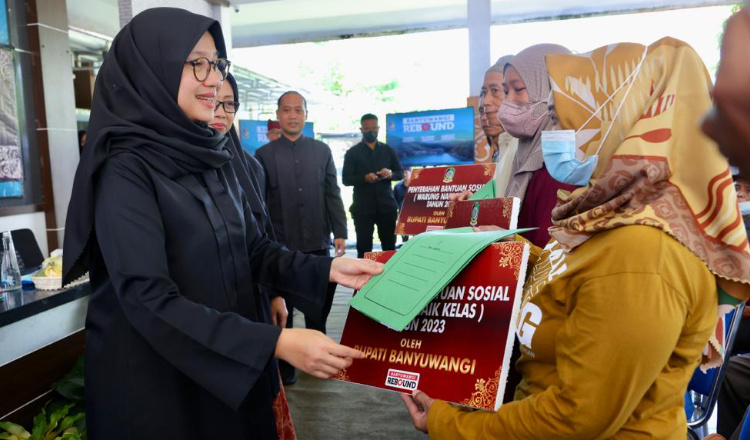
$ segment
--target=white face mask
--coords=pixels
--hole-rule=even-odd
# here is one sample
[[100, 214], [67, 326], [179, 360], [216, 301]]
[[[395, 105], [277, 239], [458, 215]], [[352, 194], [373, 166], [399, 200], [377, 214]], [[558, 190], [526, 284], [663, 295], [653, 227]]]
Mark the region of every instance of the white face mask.
[[744, 202], [739, 202], [739, 207], [741, 214], [743, 217], [749, 215], [750, 215], [750, 201], [742, 201]]
[[[595, 171], [598, 161], [598, 155], [614, 124], [631, 90], [637, 76], [646, 58], [647, 48], [645, 48], [641, 60], [636, 68], [610, 96], [607, 100], [596, 109], [588, 120], [576, 131], [572, 130], [543, 131], [541, 139], [543, 158], [547, 170], [554, 179], [562, 183], [578, 186], [586, 185]], [[607, 131], [602, 138], [596, 153], [582, 161], [582, 151], [577, 147], [576, 136], [629, 81], [628, 89], [617, 110]]]

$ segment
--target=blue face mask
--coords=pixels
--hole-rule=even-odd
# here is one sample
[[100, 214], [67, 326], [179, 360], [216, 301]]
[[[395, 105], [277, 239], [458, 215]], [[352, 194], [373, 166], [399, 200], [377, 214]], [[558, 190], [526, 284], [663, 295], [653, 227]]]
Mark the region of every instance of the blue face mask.
[[[541, 145], [545, 167], [551, 176], [559, 182], [577, 186], [584, 186], [589, 182], [597, 166], [599, 153], [631, 89], [637, 75], [645, 59], [647, 52], [646, 48], [639, 64], [625, 80], [591, 116], [581, 127], [578, 131], [568, 130], [542, 131]], [[583, 160], [583, 153], [578, 147], [576, 136], [629, 81], [629, 86], [612, 120], [612, 124], [602, 138], [596, 153]]]
[[742, 217], [750, 215], [750, 201], [742, 201], [744, 202], [739, 202], [739, 207]]
[[554, 179], [560, 182], [578, 186], [582, 186], [587, 184], [596, 168], [598, 161], [598, 155], [591, 156], [582, 161], [575, 156], [580, 152], [576, 145], [575, 130], [558, 130], [556, 131], [542, 131], [541, 142], [544, 162], [547, 170]]

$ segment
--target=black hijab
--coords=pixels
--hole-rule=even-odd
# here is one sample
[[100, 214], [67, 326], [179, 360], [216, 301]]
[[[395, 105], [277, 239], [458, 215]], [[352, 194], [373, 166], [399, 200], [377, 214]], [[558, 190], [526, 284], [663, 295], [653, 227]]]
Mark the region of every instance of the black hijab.
[[[272, 226], [270, 222], [270, 215], [264, 202], [265, 196], [262, 191], [258, 176], [256, 170], [262, 167], [257, 160], [245, 154], [241, 146], [240, 140], [234, 127], [230, 127], [227, 137], [229, 139], [228, 146], [232, 148], [235, 158], [232, 163], [239, 183], [245, 193], [249, 205], [255, 217], [259, 227], [270, 238], [275, 240], [275, 234]], [[239, 101], [239, 94], [236, 80], [230, 72], [226, 79], [232, 88], [235, 101]]]
[[87, 140], [75, 178], [67, 215], [64, 248], [64, 283], [71, 282], [84, 274], [88, 269], [91, 257], [89, 240], [93, 229], [94, 191], [97, 171], [109, 156], [127, 151], [139, 155], [156, 169], [171, 178], [217, 169], [233, 158], [233, 153], [227, 146], [227, 138], [204, 124], [198, 124], [190, 120], [177, 104], [177, 95], [186, 58], [206, 31], [211, 34], [221, 57], [227, 56], [220, 24], [213, 19], [176, 8], [153, 8], [138, 14], [116, 36], [97, 76]]
[[239, 95], [238, 86], [235, 77], [230, 73], [228, 73], [226, 80], [230, 85], [232, 89], [235, 101], [239, 102]]

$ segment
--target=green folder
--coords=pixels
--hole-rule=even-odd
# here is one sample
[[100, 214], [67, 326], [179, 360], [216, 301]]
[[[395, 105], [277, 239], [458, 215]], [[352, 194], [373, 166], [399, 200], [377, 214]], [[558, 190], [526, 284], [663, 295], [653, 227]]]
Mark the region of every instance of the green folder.
[[488, 183], [483, 186], [472, 195], [468, 200], [481, 200], [486, 199], [497, 198], [495, 180], [491, 179]]
[[473, 232], [471, 227], [426, 232], [411, 238], [386, 264], [383, 272], [370, 280], [350, 302], [351, 306], [371, 318], [397, 331], [402, 331], [445, 286], [480, 252], [488, 245], [510, 235], [527, 231], [535, 228], [478, 232]]

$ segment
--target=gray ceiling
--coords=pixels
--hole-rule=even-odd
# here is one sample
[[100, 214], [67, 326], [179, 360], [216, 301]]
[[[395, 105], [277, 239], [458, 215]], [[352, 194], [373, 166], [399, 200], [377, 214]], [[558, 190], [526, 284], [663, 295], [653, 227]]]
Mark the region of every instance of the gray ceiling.
[[112, 38], [116, 35], [120, 28], [119, 23], [119, 9], [117, 0], [67, 0], [67, 9], [69, 25], [71, 26], [107, 36]]

